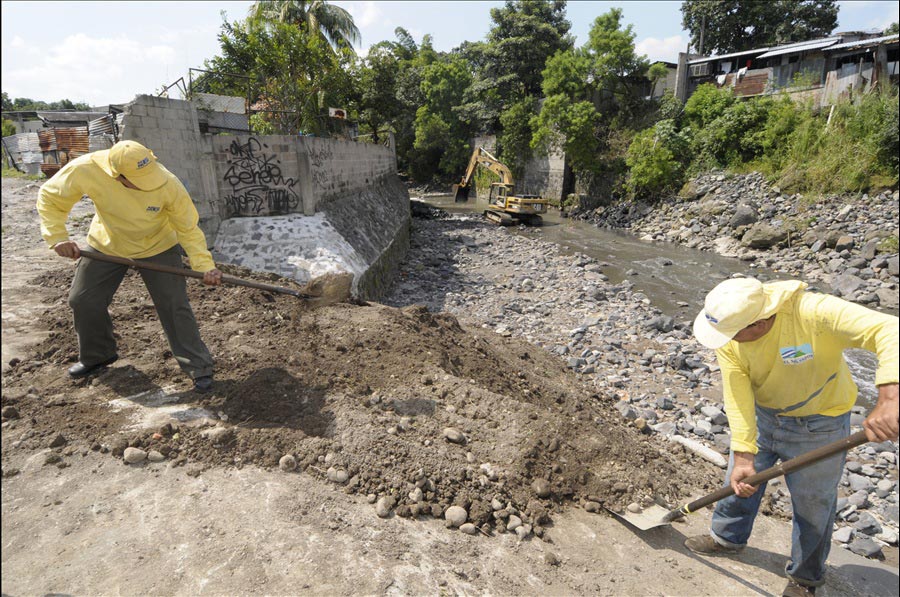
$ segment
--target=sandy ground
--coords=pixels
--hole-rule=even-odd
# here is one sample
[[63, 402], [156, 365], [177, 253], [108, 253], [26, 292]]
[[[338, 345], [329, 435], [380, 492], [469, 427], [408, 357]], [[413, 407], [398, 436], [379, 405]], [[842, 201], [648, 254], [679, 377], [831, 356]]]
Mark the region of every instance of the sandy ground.
[[[122, 460], [94, 450], [85, 439], [52, 450], [40, 424], [42, 412], [36, 409], [32, 418], [3, 423], [2, 548], [2, 591], [5, 595], [84, 594], [271, 595], [330, 594], [778, 595], [785, 582], [781, 574], [789, 547], [789, 524], [761, 516], [749, 548], [738, 558], [702, 558], [682, 548], [684, 537], [706, 531], [709, 512], [694, 515], [687, 523], [640, 532], [609, 515], [589, 513], [578, 507], [558, 508], [541, 538], [520, 539], [510, 533], [471, 536], [446, 529], [441, 519], [377, 518], [365, 495], [335, 488], [312, 469], [290, 474], [251, 463], [240, 468], [215, 463], [201, 453], [190, 453], [194, 460], [124, 465]], [[35, 276], [48, 270], [64, 272], [70, 265], [47, 254], [38, 237], [33, 206], [34, 189], [19, 181], [3, 181], [3, 334], [4, 400], [10, 379], [9, 362], [18, 357], [27, 366], [67, 314], [58, 312], [61, 288], [34, 285]], [[111, 424], [128, 434], [135, 421], [160, 423], [159, 414], [181, 421], [206, 406], [181, 383], [162, 383], [172, 372], [146, 368], [142, 355], [132, 353], [117, 371], [145, 371], [152, 388], [168, 400], [123, 403], [108, 383], [72, 385], [64, 380], [64, 365], [47, 360], [33, 363], [35, 374], [29, 405], [45, 399], [47, 412], [72, 412], [98, 427], [92, 433], [105, 434]], [[829, 579], [819, 595], [897, 595], [897, 571], [834, 548]], [[101, 422], [83, 418], [87, 407], [108, 404], [109, 413]], [[157, 358], [164, 348], [156, 330], [148, 325]], [[74, 439], [83, 429], [63, 425], [60, 431]], [[149, 382], [142, 377], [133, 389], [143, 389]], [[63, 457], [55, 463], [47, 455], [61, 453]], [[27, 379], [17, 371], [15, 381]]]

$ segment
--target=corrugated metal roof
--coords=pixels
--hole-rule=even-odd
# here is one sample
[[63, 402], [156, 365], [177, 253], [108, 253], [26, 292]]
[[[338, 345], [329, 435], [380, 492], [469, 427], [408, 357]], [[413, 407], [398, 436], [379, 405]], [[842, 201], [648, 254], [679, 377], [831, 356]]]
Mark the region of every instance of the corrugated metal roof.
[[105, 115], [104, 113], [100, 113], [83, 111], [38, 111], [37, 116], [43, 120], [50, 122], [87, 122], [96, 119]]
[[768, 50], [768, 48], [764, 47], [755, 49], [732, 53], [723, 55], [713, 56], [691, 60], [688, 61], [689, 66], [690, 65], [725, 59], [752, 54], [759, 52], [764, 52]]
[[767, 52], [756, 57], [760, 59], [788, 54], [801, 52], [825, 48], [834, 45], [842, 40], [838, 37], [829, 38], [814, 40], [779, 46], [772, 48]]
[[851, 49], [859, 47], [865, 47], [879, 45], [891, 41], [900, 41], [900, 33], [891, 35], [861, 40], [834, 45], [825, 50], [829, 52], [833, 51]]
[[113, 117], [107, 114], [106, 116], [93, 120], [88, 123], [88, 130], [90, 135], [109, 134], [114, 134]]

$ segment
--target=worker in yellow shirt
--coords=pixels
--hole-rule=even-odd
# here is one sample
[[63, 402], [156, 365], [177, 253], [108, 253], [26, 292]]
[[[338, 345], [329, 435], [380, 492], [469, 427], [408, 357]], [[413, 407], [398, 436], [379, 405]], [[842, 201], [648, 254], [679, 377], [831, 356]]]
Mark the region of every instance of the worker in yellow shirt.
[[[186, 251], [192, 270], [204, 272], [203, 283], [210, 285], [220, 285], [222, 275], [207, 248], [205, 236], [198, 226], [199, 216], [188, 193], [178, 178], [159, 163], [151, 150], [134, 141], [121, 141], [108, 150], [96, 151], [69, 162], [41, 187], [37, 204], [43, 238], [59, 256], [75, 259], [90, 251], [175, 267], [182, 267], [182, 254]], [[79, 348], [79, 362], [67, 370], [72, 378], [85, 377], [118, 359], [108, 307], [127, 270], [127, 266], [84, 258], [78, 262], [68, 301], [72, 309]], [[188, 299], [184, 277], [141, 269], [140, 273], [153, 301], [174, 356], [182, 370], [193, 379], [195, 391], [209, 392], [213, 384], [213, 359], [202, 339]], [[65, 224], [71, 209], [86, 194], [96, 207], [85, 248], [70, 240]]]
[[[850, 411], [857, 398], [857, 389], [843, 355], [845, 348], [862, 348], [878, 354], [876, 381], [879, 401], [862, 424], [870, 441], [886, 441], [898, 438], [898, 317], [879, 313], [833, 296], [804, 291], [808, 285], [798, 281], [762, 283], [750, 277], [724, 280], [709, 293], [693, 327], [695, 337], [705, 346], [715, 349], [722, 374], [725, 408], [731, 430], [731, 455], [725, 480], [737, 494], [718, 502], [712, 520], [710, 534], [689, 538], [684, 544], [694, 552], [705, 554], [737, 553], [747, 544], [766, 484], [754, 487], [741, 481], [756, 472], [850, 435]], [[785, 570], [790, 581], [782, 594], [791, 597], [811, 596], [824, 581], [825, 565], [829, 550], [845, 453], [840, 454], [785, 476], [793, 507], [792, 552]]]

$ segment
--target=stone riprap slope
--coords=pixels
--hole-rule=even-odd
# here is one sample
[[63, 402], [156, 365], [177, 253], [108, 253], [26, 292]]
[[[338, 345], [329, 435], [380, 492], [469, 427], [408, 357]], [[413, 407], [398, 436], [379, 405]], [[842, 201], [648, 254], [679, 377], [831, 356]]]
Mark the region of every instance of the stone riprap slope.
[[817, 198], [785, 193], [766, 182], [762, 174], [756, 173], [737, 175], [715, 172], [700, 176], [689, 182], [678, 196], [665, 198], [655, 205], [640, 203], [620, 203], [579, 214], [579, 218], [589, 220], [602, 227], [625, 228], [648, 240], [673, 242], [742, 259], [752, 267], [769, 268], [790, 277], [829, 284], [834, 294], [862, 304], [893, 310], [898, 309], [898, 218], [900, 214], [897, 190], [861, 195], [833, 195]]

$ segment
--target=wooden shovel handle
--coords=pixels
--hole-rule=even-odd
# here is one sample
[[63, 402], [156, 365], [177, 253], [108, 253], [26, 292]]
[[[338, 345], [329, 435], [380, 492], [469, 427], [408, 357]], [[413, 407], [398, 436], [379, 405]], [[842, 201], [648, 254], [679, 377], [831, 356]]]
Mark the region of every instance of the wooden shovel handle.
[[[185, 268], [178, 268], [150, 262], [140, 261], [109, 255], [94, 251], [81, 251], [81, 256], [95, 260], [123, 265], [139, 269], [143, 269], [187, 277], [203, 279], [204, 273]], [[259, 289], [277, 293], [288, 294], [303, 299], [316, 298], [292, 289], [248, 280], [223, 274], [221, 280], [226, 283]]]
[[[868, 441], [865, 431], [859, 431], [845, 438], [836, 441], [786, 461], [743, 479], [743, 482], [755, 487], [776, 477], [785, 475], [857, 446], [864, 444]], [[729, 485], [670, 512], [666, 515], [665, 520], [670, 522], [734, 494], [734, 489]]]

